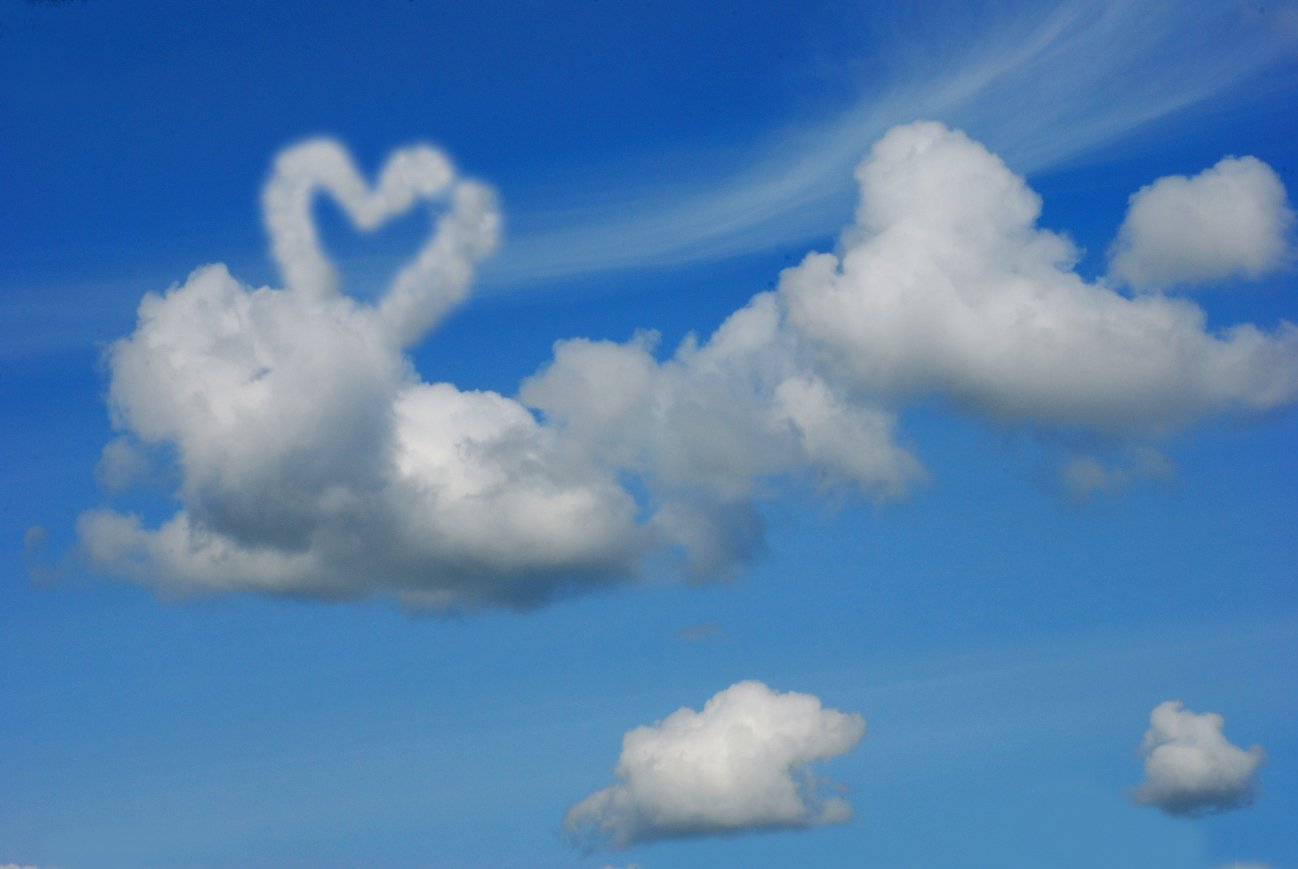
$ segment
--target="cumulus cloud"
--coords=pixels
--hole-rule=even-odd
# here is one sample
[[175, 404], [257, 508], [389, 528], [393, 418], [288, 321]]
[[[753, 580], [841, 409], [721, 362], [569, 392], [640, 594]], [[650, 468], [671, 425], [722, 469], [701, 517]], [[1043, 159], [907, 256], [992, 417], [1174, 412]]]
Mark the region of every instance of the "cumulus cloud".
[[852, 809], [841, 797], [824, 791], [840, 790], [807, 769], [808, 765], [844, 754], [859, 742], [866, 726], [861, 716], [824, 708], [816, 696], [792, 692], [780, 693], [757, 681], [744, 681], [715, 694], [699, 712], [684, 707], [655, 725], [638, 727], [625, 734], [613, 784], [569, 807], [564, 825], [576, 841], [590, 847], [619, 847], [661, 839], [732, 834], [769, 829], [802, 828], [847, 821]]
[[705, 344], [688, 339], [671, 358], [659, 363], [652, 354], [654, 337], [646, 334], [626, 344], [578, 339], [557, 343], [553, 362], [523, 385], [519, 396], [584, 453], [640, 474], [660, 508], [651, 520], [655, 531], [685, 547], [693, 573], [707, 576], [744, 562], [760, 550], [761, 526], [751, 506], [760, 482], [779, 474], [800, 472], [831, 487], [845, 487], [880, 500], [900, 495], [923, 473], [917, 461], [893, 441], [894, 414], [883, 408], [856, 402], [802, 358], [771, 294], [762, 294], [728, 318]]
[[[1298, 398], [1298, 328], [1285, 322], [1270, 333], [1245, 324], [1214, 332], [1193, 302], [1152, 294], [1128, 298], [1072, 272], [1074, 250], [1065, 238], [1035, 226], [1041, 202], [1025, 183], [980, 144], [939, 124], [920, 122], [889, 131], [860, 165], [861, 205], [835, 253], [813, 253], [703, 338], [692, 336], [665, 354], [651, 330], [623, 342], [583, 338], [557, 341], [551, 358], [511, 396], [423, 381], [407, 353], [469, 291], [476, 263], [494, 250], [501, 221], [490, 189], [459, 176], [443, 154], [425, 146], [398, 151], [369, 188], [338, 143], [316, 139], [281, 153], [263, 198], [266, 225], [287, 286], [251, 288], [218, 263], [195, 270], [184, 283], [142, 299], [135, 331], [108, 349], [110, 414], [119, 435], [105, 449], [97, 472], [106, 489], [176, 480], [177, 512], [157, 519], [102, 506], [80, 516], [79, 539], [93, 565], [173, 593], [240, 591], [342, 598], [382, 594], [416, 610], [538, 605], [557, 596], [637, 576], [648, 558], [679, 565], [694, 580], [730, 576], [764, 551], [760, 503], [788, 483], [882, 502], [905, 495], [926, 473], [897, 435], [898, 415], [910, 399], [932, 394], [993, 420], [1145, 438], [1214, 413], [1269, 410]], [[347, 297], [320, 246], [311, 208], [320, 192], [332, 196], [363, 230], [416, 206], [427, 207], [434, 226], [423, 248], [373, 304]], [[1078, 458], [1064, 473], [1075, 493], [1116, 490], [1135, 478], [1165, 473], [1152, 449], [1132, 447], [1116, 463]]]
[[[724, 576], [762, 550], [762, 529], [755, 505], [765, 478], [790, 473], [883, 498], [898, 495], [919, 472], [917, 463], [891, 440], [892, 413], [853, 404], [798, 358], [768, 297], [734, 314], [708, 342], [687, 341], [672, 357], [659, 362], [650, 332], [623, 344], [580, 339], [559, 343], [552, 363], [522, 385], [520, 399], [421, 381], [404, 352], [467, 292], [475, 263], [495, 246], [499, 218], [489, 189], [457, 178], [446, 157], [426, 146], [396, 153], [370, 191], [338, 144], [314, 140], [282, 153], [264, 195], [266, 222], [287, 288], [247, 287], [219, 264], [197, 269], [182, 286], [143, 299], [135, 333], [110, 347], [109, 406], [120, 436], [105, 449], [99, 477], [111, 489], [147, 474], [143, 458], [152, 446], [170, 447], [178, 464], [181, 511], [152, 528], [139, 516], [105, 508], [86, 512], [79, 521], [80, 540], [94, 564], [174, 593], [241, 590], [332, 597], [385, 593], [416, 609], [537, 604], [564, 592], [631, 576], [646, 552], [679, 550], [694, 577]], [[310, 204], [321, 191], [332, 195], [363, 230], [424, 201], [445, 207], [426, 245], [377, 303], [367, 305], [342, 294], [333, 268], [320, 250]], [[622, 482], [628, 474], [640, 480], [636, 496]]]
[[1256, 277], [1282, 266], [1291, 256], [1289, 234], [1295, 220], [1281, 180], [1268, 165], [1253, 157], [1228, 157], [1194, 177], [1170, 176], [1159, 179], [1134, 194], [1112, 250], [1110, 273], [1140, 290], [1220, 280], [1232, 277]]
[[[267, 224], [288, 288], [246, 287], [219, 264], [196, 270], [183, 285], [142, 300], [136, 332], [111, 347], [109, 402], [115, 426], [130, 435], [105, 451], [106, 476], [118, 477], [133, 443], [173, 446], [180, 473], [181, 510], [157, 528], [147, 528], [139, 517], [102, 508], [80, 518], [80, 539], [95, 563], [172, 591], [250, 590], [343, 596], [383, 589], [415, 607], [496, 601], [520, 602], [555, 591], [553, 583], [524, 581], [541, 577], [567, 582], [583, 575], [609, 576], [627, 571], [640, 543], [631, 500], [602, 469], [557, 455], [560, 450], [529, 412], [507, 397], [419, 381], [401, 350], [467, 292], [473, 264], [494, 247], [500, 218], [488, 188], [456, 178], [445, 156], [425, 146], [396, 153], [369, 193], [342, 149], [330, 141], [313, 141], [283, 153], [265, 193]], [[331, 268], [320, 252], [308, 207], [317, 188], [331, 193], [363, 228], [423, 201], [446, 205], [427, 243], [378, 304], [365, 306], [341, 294]], [[478, 581], [482, 575], [509, 576], [512, 587]]]
[[1298, 396], [1298, 327], [1286, 322], [1270, 334], [1247, 324], [1211, 332], [1202, 309], [1185, 300], [1160, 296], [1124, 297], [1103, 284], [1087, 282], [1072, 269], [1077, 253], [1067, 238], [1036, 226], [1041, 199], [985, 147], [939, 124], [922, 122], [892, 129], [856, 170], [862, 191], [855, 224], [844, 233], [839, 254], [815, 253], [782, 275], [778, 291], [793, 330], [810, 346], [825, 371], [860, 392], [897, 399], [926, 394], [945, 396], [961, 407], [1001, 421], [1084, 428], [1111, 433], [1150, 433], [1226, 411], [1259, 411], [1290, 403]]
[[1244, 750], [1230, 743], [1223, 735], [1224, 718], [1214, 713], [1197, 714], [1184, 708], [1180, 701], [1165, 701], [1154, 709], [1140, 747], [1144, 759], [1145, 779], [1133, 794], [1136, 802], [1156, 807], [1171, 815], [1192, 817], [1235, 809], [1251, 804], [1256, 788], [1255, 776], [1266, 755], [1258, 744]]

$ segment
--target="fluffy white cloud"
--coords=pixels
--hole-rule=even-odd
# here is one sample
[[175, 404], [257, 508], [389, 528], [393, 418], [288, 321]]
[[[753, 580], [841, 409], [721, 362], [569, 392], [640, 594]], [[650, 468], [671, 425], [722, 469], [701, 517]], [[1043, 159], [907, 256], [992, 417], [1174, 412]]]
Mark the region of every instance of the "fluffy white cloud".
[[[142, 300], [135, 332], [109, 349], [109, 405], [119, 436], [105, 448], [98, 475], [106, 488], [176, 479], [179, 511], [157, 523], [109, 508], [87, 511], [78, 522], [81, 543], [95, 565], [175, 594], [240, 590], [332, 597], [386, 595], [414, 608], [535, 605], [562, 594], [635, 576], [647, 556], [668, 552], [696, 579], [729, 575], [762, 552], [764, 530], [757, 504], [785, 480], [882, 501], [904, 495], [925, 472], [894, 436], [898, 412], [907, 399], [931, 393], [995, 419], [1123, 435], [1156, 433], [1213, 413], [1269, 409], [1298, 398], [1298, 329], [1286, 322], [1269, 334], [1246, 324], [1213, 334], [1192, 302], [1155, 295], [1127, 298], [1071, 272], [1072, 248], [1064, 238], [1034, 226], [1041, 202], [1027, 186], [982, 146], [936, 123], [916, 123], [889, 132], [860, 165], [861, 205], [836, 254], [812, 254], [701, 340], [691, 336], [670, 354], [660, 354], [652, 331], [624, 343], [580, 338], [557, 342], [552, 360], [521, 384], [517, 397], [422, 381], [405, 352], [468, 292], [475, 264], [495, 247], [500, 219], [489, 189], [458, 177], [444, 155], [424, 146], [396, 153], [369, 190], [337, 143], [313, 140], [283, 152], [264, 194], [265, 219], [287, 288], [247, 287], [219, 264], [197, 269], [184, 284]], [[381, 299], [369, 305], [343, 295], [312, 224], [311, 199], [323, 190], [364, 229], [423, 202], [436, 219], [430, 238]], [[1075, 493], [1109, 490], [1160, 470], [1134, 447], [1117, 465], [1079, 458], [1064, 473]], [[148, 459], [175, 462], [175, 471], [150, 467]]]
[[[109, 402], [115, 426], [125, 434], [105, 448], [99, 477], [111, 489], [148, 474], [141, 460], [155, 446], [171, 450], [178, 466], [180, 511], [153, 529], [137, 516], [100, 508], [80, 517], [80, 539], [95, 564], [174, 593], [239, 590], [340, 597], [382, 593], [415, 608], [535, 604], [570, 590], [633, 575], [644, 553], [678, 549], [695, 576], [726, 574], [761, 551], [762, 526], [754, 505], [763, 479], [792, 472], [882, 498], [902, 493], [919, 465], [891, 441], [892, 414], [852, 403], [797, 359], [769, 295], [734, 314], [703, 347], [692, 339], [660, 363], [648, 333], [626, 344], [577, 339], [557, 345], [554, 363], [522, 385], [521, 399], [421, 381], [403, 351], [467, 291], [474, 263], [493, 248], [499, 221], [489, 190], [456, 177], [445, 157], [425, 147], [396, 153], [370, 192], [338, 144], [314, 140], [281, 154], [264, 196], [267, 226], [288, 287], [254, 289], [233, 278], [222, 264], [202, 268], [165, 294], [144, 297], [135, 333], [111, 347]], [[319, 189], [332, 194], [364, 229], [423, 200], [447, 205], [425, 247], [377, 304], [364, 304], [341, 294], [332, 267], [320, 250], [309, 206]], [[636, 497], [619, 481], [628, 474], [639, 478]]]
[[774, 296], [762, 293], [733, 315], [703, 345], [688, 339], [671, 358], [659, 363], [652, 354], [654, 336], [644, 335], [626, 344], [579, 339], [557, 343], [553, 363], [523, 384], [520, 396], [580, 451], [640, 475], [658, 508], [651, 521], [656, 532], [684, 547], [693, 573], [707, 576], [748, 560], [761, 546], [761, 528], [751, 504], [761, 482], [779, 474], [802, 473], [827, 486], [847, 486], [868, 497], [884, 499], [901, 495], [922, 472], [916, 459], [893, 442], [894, 415], [880, 407], [853, 401], [802, 358], [781, 319]]
[[[114, 442], [105, 453], [104, 476], [119, 478], [135, 443], [174, 447], [183, 509], [157, 529], [147, 529], [138, 517], [105, 510], [87, 512], [78, 523], [83, 544], [96, 563], [173, 592], [231, 590], [343, 596], [384, 591], [413, 606], [533, 603], [586, 576], [604, 579], [629, 572], [644, 542], [634, 522], [635, 504], [606, 471], [565, 453], [524, 407], [503, 396], [420, 382], [401, 349], [466, 292], [475, 262], [495, 244], [499, 219], [489, 190], [472, 182], [456, 181], [444, 157], [425, 147], [398, 153], [384, 170], [377, 193], [367, 194], [341, 149], [329, 142], [312, 142], [283, 154], [265, 196], [274, 249], [290, 285], [282, 290], [248, 288], [218, 265], [198, 269], [184, 285], [142, 300], [136, 332], [111, 347], [109, 401], [115, 425], [133, 440]], [[378, 305], [364, 305], [340, 294], [328, 263], [319, 252], [307, 207], [316, 186], [329, 190], [366, 227], [420, 199], [448, 202], [429, 242]]]
[[1236, 276], [1255, 277], [1283, 265], [1291, 254], [1288, 235], [1294, 221], [1281, 180], [1269, 166], [1254, 157], [1228, 157], [1194, 177], [1172, 176], [1161, 178], [1134, 194], [1111, 254], [1111, 273], [1139, 290], [1218, 280]]
[[1071, 269], [1076, 253], [1066, 238], [1035, 226], [1041, 203], [1034, 192], [983, 146], [940, 124], [920, 122], [891, 130], [856, 171], [862, 192], [856, 223], [843, 234], [840, 254], [813, 254], [783, 275], [778, 290], [790, 324], [813, 351], [826, 372], [864, 394], [901, 398], [925, 394], [943, 395], [960, 406], [997, 419], [1125, 433], [1157, 431], [1225, 411], [1266, 410], [1298, 398], [1298, 327], [1286, 322], [1270, 334], [1244, 324], [1216, 334], [1206, 328], [1204, 311], [1186, 300], [1152, 296], [1125, 298], [1102, 284], [1088, 283]]
[[1225, 811], [1245, 806], [1252, 801], [1256, 787], [1255, 776], [1266, 755], [1258, 744], [1244, 750], [1230, 743], [1223, 735], [1223, 717], [1214, 713], [1197, 714], [1184, 708], [1179, 701], [1165, 701], [1154, 709], [1140, 747], [1144, 759], [1145, 779], [1133, 794], [1136, 802], [1155, 806], [1171, 815], [1194, 816]]
[[414, 607], [497, 602], [529, 604], [581, 576], [609, 577], [629, 571], [642, 545], [632, 500], [605, 471], [565, 453], [524, 407], [503, 396], [417, 381], [376, 312], [340, 297], [321, 304], [294, 290], [251, 290], [215, 266], [200, 270], [166, 296], [145, 298], [136, 334], [112, 347], [110, 401], [117, 425], [147, 444], [172, 444], [180, 470], [182, 510], [156, 530], [145, 529], [138, 518], [104, 510], [88, 512], [79, 522], [82, 541], [96, 562], [174, 591], [252, 590], [344, 596], [385, 590]]
[[741, 682], [711, 697], [700, 713], [684, 707], [655, 725], [636, 728], [625, 735], [612, 786], [596, 792], [570, 807], [564, 824], [576, 840], [590, 847], [621, 846], [667, 838], [733, 834], [766, 829], [799, 828], [847, 821], [852, 809], [841, 797], [822, 793], [830, 783], [808, 771], [808, 764], [838, 756], [856, 746], [866, 727], [861, 716], [824, 708], [814, 695], [777, 692], [758, 681]]

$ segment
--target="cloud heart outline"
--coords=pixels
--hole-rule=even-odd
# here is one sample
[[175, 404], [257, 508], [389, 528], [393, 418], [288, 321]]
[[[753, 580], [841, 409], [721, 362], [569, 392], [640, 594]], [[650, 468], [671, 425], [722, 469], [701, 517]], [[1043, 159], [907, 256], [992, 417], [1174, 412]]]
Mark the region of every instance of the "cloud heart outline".
[[278, 156], [262, 197], [263, 215], [273, 255], [290, 290], [327, 299], [340, 294], [337, 272], [321, 248], [311, 208], [315, 192], [330, 193], [359, 230], [370, 231], [415, 206], [416, 202], [449, 199], [449, 206], [411, 262], [400, 269], [376, 307], [377, 319], [393, 331], [403, 346], [415, 342], [467, 293], [474, 263], [492, 252], [498, 240], [501, 220], [493, 190], [477, 182], [456, 179], [454, 168], [443, 153], [425, 144], [394, 151], [379, 174], [377, 186], [370, 188], [355, 167], [345, 147], [334, 139], [316, 138], [286, 149]]

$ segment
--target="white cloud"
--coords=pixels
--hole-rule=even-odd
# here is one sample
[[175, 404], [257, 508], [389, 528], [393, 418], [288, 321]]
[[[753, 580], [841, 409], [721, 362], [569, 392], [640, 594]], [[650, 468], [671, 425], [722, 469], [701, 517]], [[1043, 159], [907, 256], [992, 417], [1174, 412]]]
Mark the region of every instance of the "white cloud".
[[[384, 593], [413, 608], [533, 605], [574, 589], [632, 576], [645, 553], [678, 548], [696, 577], [724, 576], [762, 550], [762, 525], [754, 505], [766, 478], [802, 472], [827, 485], [848, 485], [878, 499], [899, 495], [919, 470], [915, 460], [891, 442], [892, 414], [852, 403], [800, 362], [780, 328], [772, 297], [761, 297], [729, 319], [702, 347], [691, 339], [669, 360], [658, 362], [648, 333], [626, 344], [578, 339], [557, 345], [554, 363], [522, 385], [521, 400], [421, 381], [402, 351], [467, 291], [474, 263], [492, 248], [499, 222], [489, 190], [455, 178], [445, 157], [425, 147], [397, 153], [369, 193], [338, 144], [313, 140], [281, 154], [264, 197], [267, 226], [289, 287], [255, 289], [235, 280], [221, 264], [202, 268], [165, 294], [144, 297], [135, 333], [111, 346], [109, 402], [115, 426], [125, 434], [106, 447], [99, 476], [111, 488], [142, 475], [143, 445], [174, 447], [182, 509], [157, 527], [110, 509], [89, 510], [78, 522], [81, 542], [95, 564], [173, 593], [245, 590], [336, 598]], [[424, 249], [375, 305], [340, 295], [336, 274], [318, 246], [309, 203], [318, 188], [333, 194], [364, 229], [424, 199], [450, 202]], [[635, 498], [619, 480], [629, 474], [639, 478], [643, 492]]]
[[[1213, 334], [1192, 302], [1153, 295], [1130, 299], [1072, 273], [1069, 242], [1035, 226], [1040, 199], [985, 147], [938, 124], [916, 123], [891, 130], [860, 165], [861, 204], [837, 254], [811, 254], [701, 340], [691, 336], [670, 354], [660, 354], [652, 331], [624, 343], [578, 338], [555, 343], [553, 359], [521, 384], [517, 397], [422, 381], [405, 351], [469, 290], [475, 264], [494, 247], [500, 221], [488, 189], [457, 177], [444, 157], [426, 146], [397, 153], [369, 192], [338, 144], [313, 140], [281, 154], [263, 200], [273, 249], [289, 285], [283, 289], [247, 287], [219, 264], [197, 269], [182, 286], [142, 299], [136, 331], [109, 348], [109, 410], [121, 436], [106, 447], [98, 470], [105, 487], [177, 478], [180, 510], [157, 523], [109, 508], [88, 511], [78, 520], [81, 544], [96, 566], [172, 593], [243, 591], [344, 598], [380, 594], [417, 609], [536, 605], [563, 594], [636, 576], [647, 558], [681, 558], [691, 578], [727, 576], [762, 553], [761, 502], [788, 481], [880, 501], [902, 496], [926, 476], [918, 460], [895, 437], [897, 414], [907, 400], [930, 393], [996, 420], [1122, 436], [1155, 434], [1211, 414], [1276, 408], [1298, 397], [1298, 329], [1286, 322], [1269, 334], [1246, 324]], [[424, 248], [374, 305], [343, 296], [311, 223], [310, 197], [323, 188], [364, 228], [423, 201], [443, 209]], [[1110, 490], [1167, 470], [1150, 448], [1122, 446], [1116, 465], [1081, 457], [1064, 471], [1075, 493]], [[147, 461], [170, 458], [179, 473], [151, 473]]]
[[625, 735], [612, 786], [596, 792], [568, 808], [564, 825], [576, 840], [590, 847], [618, 847], [660, 839], [729, 834], [770, 829], [807, 827], [847, 821], [852, 809], [841, 797], [822, 793], [829, 783], [807, 770], [807, 765], [841, 755], [856, 745], [866, 728], [861, 716], [823, 708], [819, 699], [809, 694], [775, 692], [759, 681], [740, 682], [710, 698], [700, 713], [684, 707], [655, 725], [638, 727]]
[[[489, 190], [472, 182], [455, 180], [444, 157], [426, 147], [400, 152], [387, 164], [377, 193], [367, 194], [342, 150], [331, 142], [311, 142], [282, 154], [265, 197], [274, 250], [290, 285], [284, 290], [245, 287], [218, 264], [197, 270], [184, 285], [142, 300], [136, 332], [111, 346], [109, 402], [115, 425], [140, 443], [174, 445], [183, 509], [156, 529], [147, 529], [138, 517], [105, 510], [87, 512], [78, 523], [83, 545], [97, 564], [173, 592], [243, 590], [335, 596], [388, 592], [413, 607], [535, 602], [586, 576], [604, 579], [630, 571], [644, 536], [634, 525], [635, 504], [605, 471], [565, 454], [525, 408], [504, 396], [420, 382], [400, 349], [465, 294], [476, 261], [494, 246], [499, 220]], [[364, 227], [421, 199], [449, 201], [428, 243], [377, 306], [362, 305], [343, 295], [317, 245], [307, 206], [316, 186], [331, 190]], [[109, 446], [105, 475], [115, 477], [129, 446]]]
[[1294, 220], [1282, 182], [1269, 166], [1253, 157], [1228, 157], [1194, 177], [1172, 176], [1161, 178], [1134, 194], [1111, 254], [1111, 274], [1140, 290], [1220, 280], [1233, 277], [1256, 277], [1282, 266], [1292, 255], [1288, 237]]
[[183, 510], [156, 530], [146, 530], [137, 518], [103, 510], [86, 513], [79, 522], [82, 541], [96, 562], [172, 591], [253, 590], [345, 596], [385, 590], [413, 606], [489, 603], [533, 603], [582, 575], [606, 577], [628, 572], [642, 544], [632, 499], [602, 470], [565, 454], [525, 408], [504, 396], [417, 381], [372, 309], [339, 298], [321, 305], [292, 290], [250, 290], [217, 265], [196, 272], [184, 286], [143, 302], [138, 330], [108, 354], [113, 374], [109, 397], [117, 424], [145, 443], [173, 443], [182, 475]]
[[699, 575], [719, 574], [750, 559], [761, 548], [761, 525], [751, 505], [763, 480], [785, 473], [802, 473], [829, 486], [842, 486], [878, 500], [899, 496], [923, 473], [916, 459], [893, 442], [894, 415], [881, 408], [853, 401], [804, 361], [783, 324], [773, 295], [762, 293], [728, 319], [705, 344], [687, 340], [672, 357], [660, 363], [652, 356], [653, 338], [645, 334], [626, 344], [579, 339], [557, 343], [553, 363], [523, 384], [519, 397], [536, 409], [580, 451], [641, 475], [657, 508], [651, 522], [656, 532], [685, 548], [691, 571]]
[[1198, 816], [1243, 807], [1252, 801], [1256, 788], [1255, 776], [1265, 757], [1263, 749], [1255, 744], [1246, 751], [1228, 742], [1223, 734], [1223, 717], [1214, 713], [1197, 714], [1184, 708], [1179, 701], [1165, 701], [1154, 709], [1140, 747], [1144, 759], [1145, 779], [1133, 794], [1135, 802], [1154, 806], [1169, 814], [1180, 816]]
[[318, 138], [284, 150], [276, 160], [274, 171], [262, 195], [265, 223], [272, 240], [272, 251], [290, 288], [327, 301], [338, 297], [338, 277], [321, 249], [310, 208], [316, 192], [327, 191], [361, 229], [370, 231], [392, 217], [407, 211], [419, 200], [451, 199], [452, 213], [438, 221], [424, 248], [399, 273], [372, 315], [406, 345], [422, 337], [449, 308], [464, 297], [470, 283], [473, 262], [495, 249], [500, 219], [489, 189], [471, 182], [454, 183], [454, 171], [447, 157], [431, 147], [418, 146], [397, 151], [389, 159], [372, 191], [358, 174], [343, 146], [331, 140]]
[[1244, 324], [1215, 333], [1207, 329], [1203, 310], [1186, 300], [1152, 296], [1126, 299], [1105, 285], [1086, 282], [1071, 269], [1076, 253], [1068, 239], [1035, 226], [1042, 203], [1026, 184], [980, 144], [940, 124], [921, 122], [893, 129], [879, 141], [857, 171], [862, 193], [855, 224], [843, 233], [840, 254], [814, 253], [782, 275], [778, 291], [792, 328], [809, 345], [828, 376], [862, 393], [897, 400], [930, 393], [945, 396], [961, 407], [1001, 421], [1080, 427], [1110, 433], [1152, 433], [1226, 411], [1260, 411], [1291, 403], [1298, 395], [1298, 327], [1285, 322], [1272, 334]]

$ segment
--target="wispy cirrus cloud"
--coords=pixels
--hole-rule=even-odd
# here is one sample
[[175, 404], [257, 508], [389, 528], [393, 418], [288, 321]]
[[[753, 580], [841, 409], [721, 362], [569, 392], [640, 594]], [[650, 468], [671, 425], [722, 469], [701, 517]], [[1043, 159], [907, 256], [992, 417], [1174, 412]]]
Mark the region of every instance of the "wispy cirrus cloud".
[[954, 4], [940, 13], [928, 8], [921, 26], [903, 11], [873, 12], [863, 27], [875, 35], [867, 80], [834, 83], [836, 89], [857, 94], [844, 105], [816, 117], [796, 118], [764, 140], [716, 148], [674, 162], [657, 157], [646, 166], [619, 166], [617, 186], [578, 176], [569, 178], [568, 193], [598, 188], [598, 203], [574, 196], [557, 209], [523, 207], [510, 223], [517, 229], [487, 273], [486, 288], [515, 289], [617, 269], [652, 268], [718, 260], [831, 235], [852, 205], [846, 185], [861, 154], [891, 126], [930, 117], [961, 128], [988, 144], [1021, 172], [1033, 173], [1069, 164], [1111, 144], [1219, 100], [1247, 101], [1293, 85], [1286, 76], [1262, 74], [1288, 64], [1298, 43], [1298, 13], [1286, 6], [1256, 8], [1199, 0], [1186, 4], [1164, 0], [1135, 4], [1104, 0], [1064, 0], [1054, 3]]

